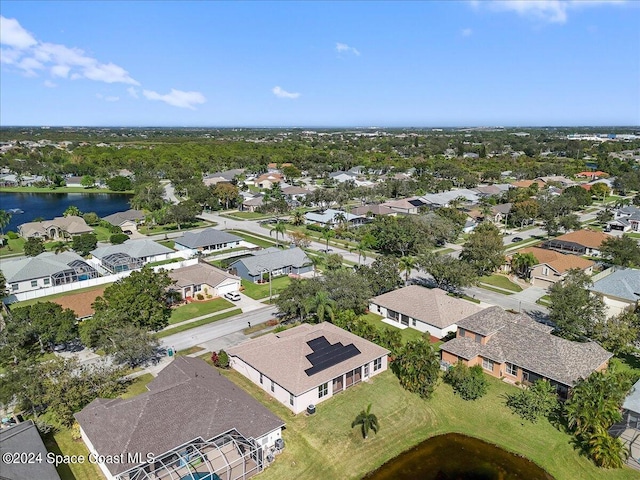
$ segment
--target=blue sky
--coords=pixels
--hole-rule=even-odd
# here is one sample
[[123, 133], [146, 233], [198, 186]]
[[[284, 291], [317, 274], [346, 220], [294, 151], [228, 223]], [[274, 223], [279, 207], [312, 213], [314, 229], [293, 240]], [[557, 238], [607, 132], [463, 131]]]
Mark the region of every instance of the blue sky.
[[2, 125], [173, 126], [460, 126], [640, 125], [640, 1], [535, 0], [531, 1], [294, 2], [46, 1], [3, 1], [0, 34], [0, 121]]

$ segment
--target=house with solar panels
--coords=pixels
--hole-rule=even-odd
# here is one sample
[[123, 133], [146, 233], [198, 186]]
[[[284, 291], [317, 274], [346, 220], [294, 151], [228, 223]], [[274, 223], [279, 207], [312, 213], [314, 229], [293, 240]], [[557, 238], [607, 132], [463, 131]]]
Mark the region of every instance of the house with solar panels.
[[315, 325], [305, 324], [281, 332], [268, 334], [248, 341], [227, 350], [230, 360], [231, 367], [249, 379], [296, 414], [306, 411], [314, 411], [316, 405], [346, 390], [360, 382], [367, 381], [387, 369], [388, 350], [327, 322]]

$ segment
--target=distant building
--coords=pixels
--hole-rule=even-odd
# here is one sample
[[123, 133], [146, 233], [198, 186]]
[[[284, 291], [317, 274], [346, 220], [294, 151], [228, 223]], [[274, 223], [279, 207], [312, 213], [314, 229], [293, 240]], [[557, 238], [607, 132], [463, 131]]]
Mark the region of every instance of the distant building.
[[555, 238], [548, 240], [542, 244], [543, 247], [564, 253], [568, 253], [580, 255], [593, 256], [595, 257], [600, 256], [600, 249], [602, 242], [612, 237], [602, 232], [583, 229], [565, 234]]
[[183, 299], [189, 299], [199, 294], [205, 296], [209, 295], [213, 296], [220, 297], [227, 293], [239, 291], [241, 282], [239, 277], [232, 275], [205, 262], [202, 262], [191, 266], [175, 269], [168, 272], [169, 277], [174, 281], [173, 290], [178, 291]]
[[640, 298], [640, 270], [628, 268], [614, 267], [602, 272], [593, 278], [594, 284], [588, 289], [593, 293], [600, 296], [603, 300], [607, 309], [607, 317], [615, 316], [626, 311], [635, 311], [638, 305]]
[[145, 219], [144, 213], [139, 210], [132, 209], [114, 213], [102, 218], [113, 226], [120, 227], [124, 233], [137, 231], [138, 227]]
[[368, 222], [369, 220], [365, 217], [342, 211], [340, 210], [328, 209], [321, 213], [313, 212], [307, 212], [305, 215], [306, 223], [318, 225], [330, 228], [334, 228], [341, 223], [338, 219], [342, 215], [345, 221], [352, 226], [358, 226]]

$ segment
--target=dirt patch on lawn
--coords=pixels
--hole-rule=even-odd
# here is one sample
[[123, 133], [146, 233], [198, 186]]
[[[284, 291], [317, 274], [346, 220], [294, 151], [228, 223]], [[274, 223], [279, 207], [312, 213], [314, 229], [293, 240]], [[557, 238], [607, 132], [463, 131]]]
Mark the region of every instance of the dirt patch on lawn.
[[92, 307], [93, 302], [95, 301], [97, 297], [102, 295], [105, 289], [106, 288], [100, 288], [98, 289], [75, 294], [71, 294], [51, 300], [65, 308], [69, 308], [75, 312], [77, 317], [81, 318], [92, 315], [95, 313]]

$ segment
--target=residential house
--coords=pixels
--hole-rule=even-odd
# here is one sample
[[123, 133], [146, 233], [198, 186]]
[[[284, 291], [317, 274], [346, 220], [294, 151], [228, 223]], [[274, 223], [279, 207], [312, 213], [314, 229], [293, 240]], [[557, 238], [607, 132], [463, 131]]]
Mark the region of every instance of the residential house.
[[516, 188], [529, 188], [532, 184], [536, 183], [537, 184], [539, 189], [545, 188], [546, 184], [544, 181], [540, 180], [519, 180], [511, 183], [512, 186]]
[[6, 280], [7, 288], [10, 295], [55, 286], [67, 284], [98, 277], [98, 273], [85, 259], [73, 252], [67, 251], [56, 254], [52, 252], [44, 252], [34, 257], [27, 257], [15, 260], [4, 260], [0, 263], [0, 267]]
[[81, 176], [69, 176], [65, 178], [65, 183], [67, 187], [84, 187], [84, 185], [82, 185], [82, 181], [83, 177]]
[[318, 225], [329, 228], [334, 228], [342, 223], [337, 218], [343, 216], [345, 221], [351, 226], [359, 226], [368, 222], [367, 217], [357, 215], [339, 210], [327, 209], [323, 213], [311, 212], [305, 213], [306, 224], [311, 224]]
[[412, 214], [418, 214], [420, 207], [427, 205], [418, 197], [410, 197], [408, 198], [398, 199], [386, 201], [380, 205], [386, 207], [397, 213]]
[[264, 189], [270, 189], [274, 184], [278, 184], [284, 181], [283, 175], [279, 173], [274, 172], [272, 173], [267, 173], [260, 176], [254, 182], [257, 187]]
[[576, 182], [564, 176], [553, 175], [551, 176], [546, 176], [538, 177], [534, 180], [540, 181], [538, 182], [543, 182], [545, 186], [549, 185], [558, 184], [560, 187], [565, 188], [576, 185]]
[[[74, 416], [78, 422], [81, 436], [88, 449], [98, 460], [98, 466], [108, 480], [179, 479], [246, 479], [261, 472], [274, 458], [274, 454], [284, 447], [281, 435], [284, 422], [256, 400], [201, 359], [178, 356], [147, 385], [147, 392], [128, 399], [96, 399]], [[108, 461], [114, 457], [123, 461]]]
[[351, 213], [355, 215], [367, 217], [374, 217], [388, 215], [392, 216], [396, 216], [397, 212], [391, 208], [387, 206], [380, 204], [376, 204], [374, 205], [364, 205], [357, 207], [351, 208]]
[[601, 171], [586, 171], [576, 174], [575, 176], [579, 178], [587, 178], [591, 180], [595, 180], [601, 178], [605, 178], [609, 176], [609, 174], [605, 172]]
[[630, 205], [615, 210], [613, 219], [606, 224], [609, 230], [640, 232], [640, 208]]
[[463, 226], [462, 232], [467, 234], [473, 232], [478, 224], [478, 222], [472, 218], [468, 217], [465, 222]]
[[480, 196], [485, 197], [500, 195], [505, 192], [514, 187], [513, 185], [505, 183], [503, 184], [494, 184], [488, 185], [478, 186], [470, 190], [477, 192]]
[[102, 218], [113, 226], [120, 227], [123, 232], [128, 234], [137, 231], [138, 227], [145, 219], [145, 215], [142, 211], [133, 209], [114, 213]]
[[235, 177], [244, 173], [245, 169], [233, 169], [230, 170], [208, 174], [203, 177], [203, 182], [206, 186], [215, 185], [219, 183], [231, 183]]
[[297, 247], [282, 250], [275, 247], [270, 247], [256, 252], [251, 256], [242, 258], [230, 264], [229, 270], [244, 279], [248, 280], [255, 283], [262, 281], [263, 275], [273, 277], [285, 275], [299, 275], [313, 271], [313, 263], [301, 248]]
[[370, 300], [369, 311], [383, 316], [385, 322], [402, 329], [409, 327], [428, 334], [439, 339], [456, 330], [458, 321], [483, 309], [476, 304], [462, 299], [450, 296], [445, 291], [438, 288], [430, 289], [415, 285], [411, 285], [375, 297]]
[[244, 211], [254, 212], [258, 209], [263, 206], [264, 202], [264, 195], [256, 195], [256, 196], [249, 198], [244, 199], [241, 206], [241, 210]]
[[553, 327], [542, 324], [525, 314], [513, 314], [505, 311], [498, 307], [491, 307], [458, 321], [457, 337], [441, 345], [441, 359], [451, 366], [459, 361], [469, 366], [481, 365], [487, 374], [513, 382], [517, 381], [529, 385], [540, 379], [546, 379], [554, 386], [561, 397], [566, 398], [569, 389], [579, 378], [585, 378], [593, 372], [605, 369], [609, 360], [613, 355], [594, 342], [574, 342], [552, 335]]
[[449, 205], [453, 202], [459, 199], [463, 200], [464, 203], [471, 204], [476, 204], [479, 202], [480, 198], [479, 194], [469, 189], [455, 189], [446, 192], [427, 194], [420, 197], [420, 200], [432, 209], [450, 206]]
[[212, 228], [208, 228], [199, 232], [186, 232], [180, 237], [174, 239], [174, 246], [176, 250], [186, 250], [190, 251], [192, 255], [201, 254], [209, 254], [237, 247], [241, 244], [242, 238], [226, 232]]
[[583, 229], [562, 235], [546, 241], [542, 244], [543, 248], [551, 249], [561, 252], [595, 257], [600, 256], [600, 247], [603, 241], [612, 237], [602, 232]]
[[282, 192], [285, 199], [288, 203], [293, 202], [300, 202], [304, 200], [308, 194], [312, 193], [312, 191], [308, 189], [296, 186], [287, 186], [282, 188]]
[[593, 278], [593, 285], [588, 289], [594, 294], [601, 296], [607, 309], [607, 317], [615, 316], [625, 311], [635, 311], [638, 305], [638, 300], [640, 300], [640, 270], [628, 268], [613, 267], [602, 272]]
[[162, 261], [169, 259], [171, 254], [175, 252], [171, 249], [153, 241], [145, 238], [146, 239], [130, 239], [121, 244], [99, 247], [92, 251], [93, 262], [111, 273], [119, 273], [125, 271], [141, 269], [147, 263]]
[[358, 175], [352, 172], [346, 171], [348, 172], [342, 171], [335, 171], [337, 172], [332, 172], [327, 176], [338, 183], [343, 183], [349, 181], [355, 181]]
[[174, 283], [172, 289], [179, 292], [182, 299], [189, 299], [199, 294], [205, 296], [209, 295], [213, 296], [220, 297], [227, 293], [238, 292], [240, 288], [241, 281], [239, 277], [232, 275], [205, 262], [201, 262], [191, 266], [171, 270], [167, 273]]
[[640, 470], [640, 379], [632, 387], [624, 401], [622, 407], [622, 420], [609, 428], [609, 433], [613, 436], [621, 439], [629, 450], [629, 455], [627, 459], [627, 465], [636, 470]]
[[46, 460], [48, 452], [32, 419], [7, 428], [0, 429], [0, 452], [6, 453], [11, 458], [18, 461], [7, 461], [3, 458], [0, 474], [0, 478], [14, 480], [61, 480], [53, 463]]
[[366, 381], [387, 369], [387, 360], [388, 350], [327, 322], [314, 325], [305, 324], [277, 333], [271, 333], [248, 341], [227, 350], [231, 360], [231, 367], [249, 379], [296, 414], [305, 411], [309, 406], [318, 404], [362, 381]]
[[23, 238], [27, 239], [32, 237], [52, 240], [63, 239], [77, 235], [94, 232], [93, 228], [89, 227], [83, 218], [78, 216], [71, 215], [64, 217], [56, 217], [52, 220], [48, 220], [37, 222], [28, 222], [18, 226], [18, 232]]
[[535, 247], [529, 247], [518, 250], [516, 253], [523, 254], [532, 253], [537, 260], [536, 264], [529, 268], [527, 275], [530, 279], [533, 286], [548, 288], [559, 281], [563, 280], [571, 269], [578, 269], [590, 276], [593, 272], [594, 262], [575, 255], [565, 254], [552, 250]]

